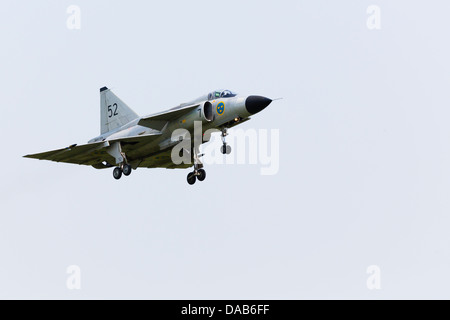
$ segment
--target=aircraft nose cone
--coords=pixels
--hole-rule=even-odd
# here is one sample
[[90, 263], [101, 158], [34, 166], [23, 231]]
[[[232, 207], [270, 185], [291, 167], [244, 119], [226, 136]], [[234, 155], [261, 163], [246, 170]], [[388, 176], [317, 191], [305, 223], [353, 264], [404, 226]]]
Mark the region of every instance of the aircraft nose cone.
[[247, 110], [250, 114], [255, 114], [261, 111], [267, 107], [272, 101], [271, 99], [261, 96], [250, 96], [246, 98], [245, 106]]

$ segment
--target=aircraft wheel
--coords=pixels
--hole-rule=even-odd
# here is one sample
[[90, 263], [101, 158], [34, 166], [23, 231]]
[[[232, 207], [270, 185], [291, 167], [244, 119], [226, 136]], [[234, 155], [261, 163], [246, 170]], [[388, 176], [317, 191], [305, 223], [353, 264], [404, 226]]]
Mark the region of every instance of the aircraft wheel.
[[191, 185], [193, 185], [196, 181], [196, 177], [194, 173], [195, 172], [190, 172], [187, 177], [187, 182]]
[[225, 144], [223, 145], [222, 145], [221, 149], [221, 153], [224, 154], [230, 154], [231, 152], [231, 147], [229, 145]]
[[131, 165], [127, 164], [126, 163], [123, 167], [123, 173], [125, 176], [129, 176], [131, 174], [132, 170], [132, 169]]
[[117, 180], [119, 180], [120, 179], [122, 175], [122, 171], [120, 167], [116, 167], [115, 169], [114, 167], [113, 173], [113, 177]]
[[204, 181], [206, 177], [206, 173], [204, 169], [199, 169], [198, 172], [197, 179], [200, 181]]

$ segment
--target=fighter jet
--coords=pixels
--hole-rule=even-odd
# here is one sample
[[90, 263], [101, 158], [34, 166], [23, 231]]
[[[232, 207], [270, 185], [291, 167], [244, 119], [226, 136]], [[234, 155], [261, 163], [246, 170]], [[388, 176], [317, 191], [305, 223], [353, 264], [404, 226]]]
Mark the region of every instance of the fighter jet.
[[[177, 128], [193, 134], [196, 122], [201, 124], [202, 135], [210, 129], [216, 129], [221, 132], [222, 143], [221, 152], [228, 155], [231, 151], [230, 146], [226, 144], [227, 129], [249, 120], [251, 116], [265, 109], [273, 100], [258, 95], [241, 96], [229, 90], [218, 90], [168, 110], [147, 116], [140, 117], [108, 88], [103, 86], [100, 90], [100, 108], [101, 130], [100, 135], [81, 145], [74, 144], [62, 149], [23, 156], [29, 158], [84, 165], [88, 165], [98, 169], [113, 168], [113, 177], [118, 180], [124, 175], [129, 176], [132, 171], [140, 167], [151, 168], [189, 168], [193, 166], [194, 170], [188, 174], [187, 181], [191, 186], [196, 180], [203, 181], [206, 177], [206, 173], [200, 160], [199, 144], [190, 143], [189, 150], [181, 150], [188, 154], [191, 161], [182, 162], [177, 164], [173, 161], [172, 152], [174, 148], [184, 137], [174, 138], [172, 134]], [[209, 141], [206, 137], [200, 144]]]

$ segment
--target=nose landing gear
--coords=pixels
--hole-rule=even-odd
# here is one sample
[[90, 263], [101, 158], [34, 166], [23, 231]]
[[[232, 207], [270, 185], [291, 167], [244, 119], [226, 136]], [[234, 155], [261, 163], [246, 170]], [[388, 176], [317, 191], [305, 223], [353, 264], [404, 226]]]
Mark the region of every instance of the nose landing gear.
[[225, 143], [221, 146], [221, 153], [223, 154], [227, 154], [227, 155], [231, 153], [231, 147]]
[[226, 136], [228, 135], [227, 130], [227, 128], [224, 128], [223, 127], [221, 136], [223, 144], [221, 147], [221, 153], [224, 154], [230, 154], [231, 152], [231, 148], [226, 142]]

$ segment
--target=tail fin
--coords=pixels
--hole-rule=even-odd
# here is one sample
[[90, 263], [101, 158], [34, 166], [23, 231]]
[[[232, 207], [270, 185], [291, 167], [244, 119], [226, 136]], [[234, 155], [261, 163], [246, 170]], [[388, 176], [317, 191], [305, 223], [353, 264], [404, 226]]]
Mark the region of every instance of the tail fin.
[[120, 127], [140, 117], [131, 109], [109, 89], [106, 87], [100, 88], [100, 101], [101, 123], [101, 134], [105, 133]]

